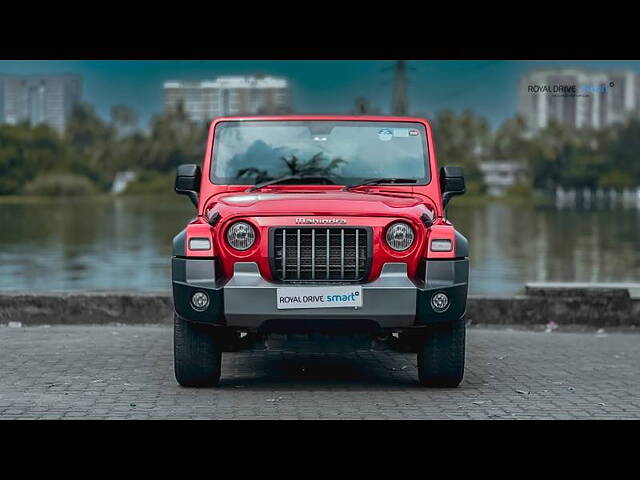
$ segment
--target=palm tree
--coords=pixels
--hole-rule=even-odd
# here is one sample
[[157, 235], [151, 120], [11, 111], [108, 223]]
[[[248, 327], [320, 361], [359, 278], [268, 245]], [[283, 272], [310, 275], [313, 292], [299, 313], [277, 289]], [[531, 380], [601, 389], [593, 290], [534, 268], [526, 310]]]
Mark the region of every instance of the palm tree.
[[331, 176], [333, 171], [341, 164], [346, 163], [345, 160], [338, 157], [328, 162], [324, 167], [320, 164], [325, 160], [322, 152], [319, 152], [314, 155], [306, 162], [301, 162], [295, 155], [291, 155], [290, 159], [281, 156], [281, 158], [287, 166], [290, 175], [311, 176], [311, 175], [322, 176]]
[[[332, 176], [332, 172], [340, 165], [347, 162], [339, 157], [333, 159], [323, 166], [322, 162], [326, 161], [322, 152], [318, 152], [305, 162], [301, 162], [297, 156], [291, 154], [290, 158], [280, 157], [285, 164], [288, 170], [287, 175], [296, 176]], [[266, 170], [253, 167], [249, 167], [238, 170], [237, 178], [248, 177], [252, 177], [255, 184], [258, 183], [271, 180], [275, 178]]]

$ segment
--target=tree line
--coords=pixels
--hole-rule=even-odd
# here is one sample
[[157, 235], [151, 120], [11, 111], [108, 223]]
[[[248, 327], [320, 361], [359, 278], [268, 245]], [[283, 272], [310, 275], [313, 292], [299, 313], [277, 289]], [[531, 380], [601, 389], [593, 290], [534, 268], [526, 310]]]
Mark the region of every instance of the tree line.
[[118, 171], [131, 170], [139, 172], [139, 182], [152, 184], [158, 178], [162, 179], [162, 187], [171, 188], [169, 180], [173, 175], [176, 166], [182, 163], [199, 163], [202, 159], [208, 126], [190, 122], [185, 112], [181, 109], [153, 117], [148, 132], [134, 131], [126, 135], [121, 134], [116, 123], [103, 121], [90, 105], [79, 104], [74, 109], [62, 135], [45, 124], [34, 126], [25, 123], [17, 125], [0, 125], [0, 194], [12, 194], [31, 193], [32, 186], [45, 185], [51, 177], [63, 185], [57, 185], [63, 189], [72, 190], [78, 187], [97, 192], [109, 190]]
[[[0, 194], [42, 193], [48, 190], [64, 193], [70, 191], [92, 192], [109, 191], [117, 172], [127, 170], [139, 172], [138, 180], [132, 187], [131, 191], [170, 191], [175, 166], [184, 163], [201, 163], [209, 125], [190, 122], [183, 109], [154, 116], [147, 132], [133, 131], [123, 135], [115, 122], [103, 121], [87, 104], [79, 104], [74, 109], [64, 132], [60, 134], [46, 125], [0, 125]], [[483, 193], [485, 189], [479, 167], [480, 162], [491, 160], [512, 160], [524, 162], [528, 168], [530, 181], [518, 188], [552, 191], [558, 186], [565, 188], [622, 188], [640, 186], [640, 164], [635, 157], [640, 150], [640, 120], [632, 119], [626, 123], [597, 130], [575, 129], [559, 124], [552, 124], [534, 135], [528, 132], [524, 119], [516, 116], [507, 120], [493, 132], [487, 120], [471, 111], [456, 113], [444, 109], [431, 118], [439, 162], [444, 165], [459, 165], [464, 166], [470, 193]]]
[[510, 160], [523, 162], [529, 172], [529, 182], [518, 187], [550, 192], [559, 186], [563, 188], [611, 188], [620, 189], [640, 185], [640, 163], [637, 156], [640, 151], [640, 120], [635, 118], [623, 123], [596, 130], [592, 129], [577, 129], [558, 123], [551, 123], [545, 128], [534, 134], [528, 131], [525, 118], [518, 116], [506, 120], [496, 131], [492, 132], [487, 120], [468, 110], [458, 115], [449, 111], [441, 111], [432, 121], [438, 158], [441, 163], [463, 165], [471, 188], [481, 193], [485, 187], [478, 167], [480, 162], [494, 160]]

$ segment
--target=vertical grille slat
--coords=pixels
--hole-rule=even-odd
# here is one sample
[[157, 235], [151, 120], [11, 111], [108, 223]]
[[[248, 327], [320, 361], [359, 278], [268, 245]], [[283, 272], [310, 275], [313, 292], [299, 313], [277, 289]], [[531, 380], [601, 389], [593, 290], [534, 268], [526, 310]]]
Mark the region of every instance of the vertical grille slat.
[[300, 279], [301, 264], [300, 257], [301, 252], [300, 245], [300, 229], [298, 229], [297, 232], [297, 278]]
[[344, 231], [345, 230], [341, 229], [341, 278], [344, 279]]
[[326, 231], [326, 278], [329, 279], [330, 275], [330, 231], [328, 228]]
[[312, 229], [312, 244], [311, 249], [312, 261], [311, 259], [312, 264], [311, 269], [312, 275], [312, 279], [315, 279], [315, 229]]
[[359, 274], [359, 230], [356, 230], [355, 249], [355, 274], [357, 278]]
[[282, 280], [286, 279], [286, 229], [282, 229], [282, 235], [283, 241], [282, 246], [283, 244], [282, 251]]
[[369, 263], [370, 231], [363, 227], [305, 227], [295, 228], [275, 227], [271, 236], [273, 244], [271, 248], [273, 275], [276, 280], [291, 282], [319, 281], [324, 282], [350, 282], [361, 281], [367, 277]]

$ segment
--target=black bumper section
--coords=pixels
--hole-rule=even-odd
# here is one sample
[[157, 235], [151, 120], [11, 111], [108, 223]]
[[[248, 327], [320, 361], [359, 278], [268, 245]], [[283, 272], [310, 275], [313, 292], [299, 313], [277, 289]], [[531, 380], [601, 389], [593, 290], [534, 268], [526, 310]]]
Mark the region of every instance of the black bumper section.
[[[418, 290], [416, 301], [416, 326], [436, 324], [457, 321], [464, 315], [466, 308], [467, 288], [467, 284], [454, 285], [456, 286], [424, 290]], [[435, 310], [431, 304], [431, 298], [437, 293], [445, 293], [450, 301], [447, 309], [441, 312]]]
[[[419, 271], [421, 280], [416, 281], [416, 304], [415, 327], [456, 321], [463, 317], [466, 307], [468, 284], [468, 258], [448, 260], [426, 260]], [[193, 259], [189, 259], [190, 267], [185, 269], [187, 259], [173, 257], [173, 288], [174, 306], [177, 314], [188, 321], [222, 326], [226, 326], [224, 304], [223, 281], [195, 281], [189, 277], [203, 278], [202, 273], [212, 274], [215, 279], [215, 262], [211, 259], [195, 260], [195, 268]], [[209, 298], [209, 304], [205, 311], [199, 312], [191, 306], [191, 297], [198, 291], [206, 293]], [[446, 294], [449, 300], [448, 308], [441, 312], [435, 310], [431, 303], [432, 297], [439, 292]], [[313, 322], [323, 322], [320, 318]]]
[[[182, 282], [173, 281], [173, 294], [175, 311], [181, 317], [187, 320], [194, 322], [225, 326], [224, 311], [224, 301], [223, 290], [220, 288], [205, 288], [198, 286], [189, 285]], [[203, 292], [207, 294], [209, 298], [209, 304], [205, 311], [200, 312], [195, 310], [191, 305], [191, 297], [197, 292]]]

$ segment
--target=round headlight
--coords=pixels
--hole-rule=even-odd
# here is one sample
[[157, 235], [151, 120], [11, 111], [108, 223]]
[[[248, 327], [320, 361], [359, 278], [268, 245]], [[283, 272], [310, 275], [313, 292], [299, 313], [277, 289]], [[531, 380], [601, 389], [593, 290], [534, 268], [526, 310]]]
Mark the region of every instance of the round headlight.
[[247, 222], [237, 222], [230, 227], [227, 232], [227, 240], [231, 247], [241, 251], [249, 249], [253, 244], [255, 240], [255, 231]]
[[386, 241], [391, 248], [397, 251], [403, 251], [409, 248], [412, 244], [414, 240], [414, 233], [412, 228], [407, 223], [395, 223], [388, 228], [386, 235]]

